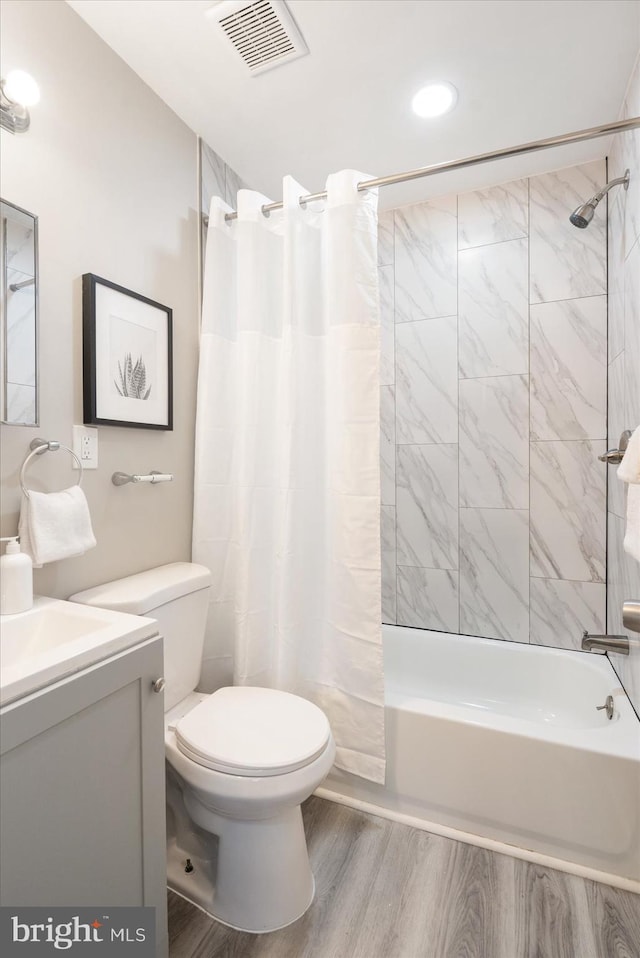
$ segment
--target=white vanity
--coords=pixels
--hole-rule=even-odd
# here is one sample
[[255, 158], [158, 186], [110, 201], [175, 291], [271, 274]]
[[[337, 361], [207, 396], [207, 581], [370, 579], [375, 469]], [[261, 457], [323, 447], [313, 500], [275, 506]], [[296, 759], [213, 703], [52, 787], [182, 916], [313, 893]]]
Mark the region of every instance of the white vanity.
[[88, 906], [148, 905], [156, 908], [156, 955], [167, 955], [163, 696], [162, 692], [163, 648], [155, 620], [39, 597], [30, 612], [2, 617], [0, 624], [0, 824], [2, 839], [0, 862], [1, 905]]

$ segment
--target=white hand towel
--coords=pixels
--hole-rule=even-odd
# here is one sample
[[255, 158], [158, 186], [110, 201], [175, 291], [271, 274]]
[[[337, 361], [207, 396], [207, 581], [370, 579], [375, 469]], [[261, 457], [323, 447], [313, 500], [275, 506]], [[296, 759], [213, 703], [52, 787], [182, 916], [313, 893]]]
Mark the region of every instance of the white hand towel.
[[625, 453], [617, 471], [618, 478], [627, 483], [633, 484], [640, 483], [640, 426], [638, 426], [631, 435]]
[[21, 550], [31, 557], [34, 567], [38, 568], [47, 563], [81, 555], [86, 551], [96, 546], [96, 541], [93, 533], [87, 500], [81, 488], [76, 485], [68, 489], [55, 493], [42, 493], [30, 490], [28, 498], [23, 495], [19, 525]]
[[638, 426], [632, 434], [623, 458], [617, 471], [617, 477], [628, 484], [627, 495], [626, 528], [623, 546], [624, 550], [640, 563], [640, 426]]

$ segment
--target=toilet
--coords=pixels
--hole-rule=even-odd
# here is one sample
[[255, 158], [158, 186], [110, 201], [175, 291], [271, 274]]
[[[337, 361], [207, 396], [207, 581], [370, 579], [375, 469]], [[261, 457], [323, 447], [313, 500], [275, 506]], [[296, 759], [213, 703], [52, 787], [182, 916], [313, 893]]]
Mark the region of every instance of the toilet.
[[278, 930], [302, 916], [314, 898], [314, 881], [309, 861], [300, 806], [327, 776], [335, 758], [335, 745], [326, 716], [317, 706], [298, 696], [272, 689], [240, 686], [222, 688], [211, 694], [198, 693], [210, 583], [210, 571], [201, 565], [177, 562], [117, 580], [71, 596], [69, 601], [155, 618], [164, 641], [165, 746], [167, 779], [167, 847], [169, 887], [223, 923], [240, 930], [257, 933]]

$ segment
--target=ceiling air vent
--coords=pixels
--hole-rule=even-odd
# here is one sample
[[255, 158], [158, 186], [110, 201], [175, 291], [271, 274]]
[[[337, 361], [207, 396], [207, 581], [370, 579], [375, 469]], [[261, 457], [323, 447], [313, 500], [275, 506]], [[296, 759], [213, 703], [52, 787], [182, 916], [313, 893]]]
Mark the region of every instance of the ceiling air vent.
[[296, 25], [283, 0], [258, 0], [252, 3], [245, 0], [224, 0], [206, 12], [217, 21], [252, 74], [261, 73], [307, 54], [308, 49]]

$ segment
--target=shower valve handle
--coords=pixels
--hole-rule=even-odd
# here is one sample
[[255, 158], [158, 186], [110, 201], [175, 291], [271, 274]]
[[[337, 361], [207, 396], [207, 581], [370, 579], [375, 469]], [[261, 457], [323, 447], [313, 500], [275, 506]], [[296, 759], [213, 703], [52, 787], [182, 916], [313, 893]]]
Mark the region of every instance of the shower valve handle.
[[621, 463], [624, 454], [618, 449], [610, 449], [598, 457], [599, 461], [613, 465], [617, 465]]
[[620, 436], [618, 448], [608, 450], [603, 454], [598, 457], [599, 461], [614, 465], [619, 464], [621, 462], [628, 445], [631, 434], [631, 430], [624, 430]]
[[626, 600], [623, 604], [623, 627], [628, 630], [640, 633], [640, 600]]

